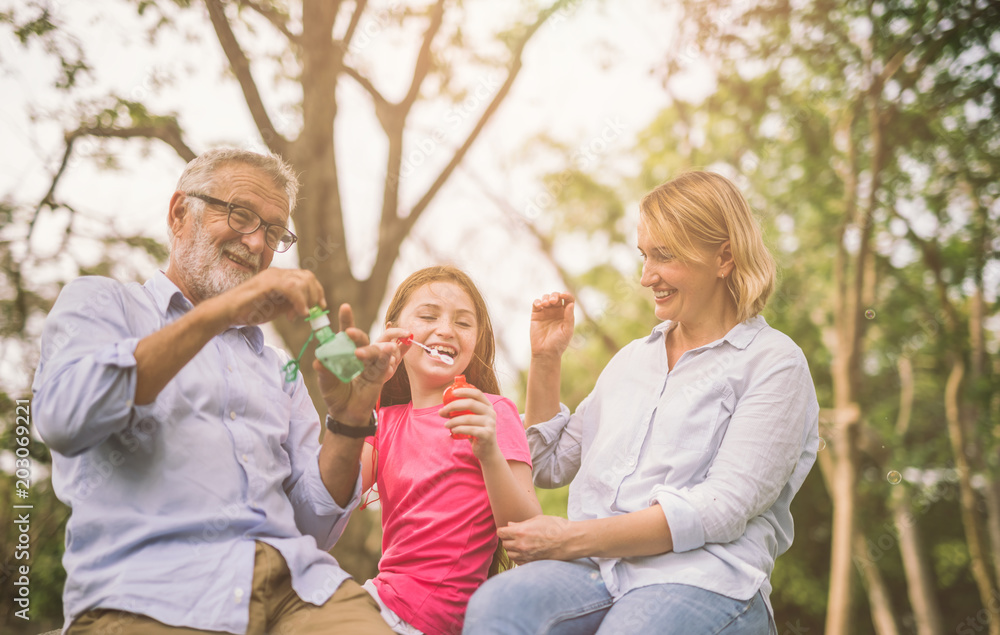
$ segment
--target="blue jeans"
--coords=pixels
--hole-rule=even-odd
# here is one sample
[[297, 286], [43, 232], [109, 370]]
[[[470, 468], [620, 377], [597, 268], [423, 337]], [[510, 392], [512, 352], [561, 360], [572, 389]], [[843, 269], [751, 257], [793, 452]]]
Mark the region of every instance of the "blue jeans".
[[636, 588], [614, 601], [604, 584], [598, 569], [589, 559], [570, 562], [540, 561], [529, 563], [489, 579], [472, 597], [467, 609], [463, 635], [491, 633], [500, 635], [531, 634], [574, 635], [578, 634], [627, 635], [650, 633], [685, 635], [768, 635], [770, 619], [763, 599], [759, 593], [745, 602], [695, 587], [681, 584], [662, 584]]

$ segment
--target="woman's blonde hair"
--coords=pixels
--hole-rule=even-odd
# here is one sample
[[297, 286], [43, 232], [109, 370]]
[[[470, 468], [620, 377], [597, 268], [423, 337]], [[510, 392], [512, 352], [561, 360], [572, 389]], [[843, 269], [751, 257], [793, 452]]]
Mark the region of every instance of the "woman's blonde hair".
[[[415, 291], [425, 285], [436, 282], [454, 283], [466, 292], [472, 302], [476, 314], [477, 338], [472, 359], [463, 373], [467, 381], [485, 393], [498, 394], [500, 390], [495, 368], [495, 346], [494, 333], [485, 301], [469, 275], [455, 267], [446, 265], [425, 268], [414, 272], [399, 285], [387, 309], [385, 321], [393, 326], [397, 325], [403, 309]], [[386, 406], [408, 403], [411, 399], [411, 391], [405, 365], [401, 363], [392, 377], [386, 382], [381, 393], [380, 406]]]
[[735, 268], [727, 278], [727, 284], [736, 306], [740, 323], [760, 314], [775, 286], [776, 270], [774, 259], [764, 244], [760, 228], [746, 199], [733, 183], [721, 175], [704, 171], [691, 171], [680, 175], [649, 192], [640, 202], [640, 223], [671, 253], [682, 262], [696, 262], [701, 260], [697, 247], [716, 247], [729, 240]]

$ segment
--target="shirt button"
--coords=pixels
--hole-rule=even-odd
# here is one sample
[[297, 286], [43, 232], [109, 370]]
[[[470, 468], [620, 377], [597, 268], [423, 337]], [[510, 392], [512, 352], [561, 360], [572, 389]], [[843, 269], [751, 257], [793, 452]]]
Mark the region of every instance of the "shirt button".
[[236, 411], [231, 411], [230, 414], [230, 418], [233, 420], [235, 420], [237, 416], [235, 412]]
[[634, 467], [636, 464], [636, 459], [634, 458], [630, 458], [627, 463], [630, 467]]
[[231, 366], [227, 366], [227, 371], [232, 372], [232, 368]]
[[236, 604], [240, 603], [243, 597], [244, 593], [243, 589], [238, 587], [234, 589], [234, 600]]
[[130, 399], [126, 401], [125, 404], [127, 408], [131, 408], [133, 405], [133, 401]]
[[248, 462], [248, 455], [246, 454], [242, 454], [242, 459], [244, 463]]

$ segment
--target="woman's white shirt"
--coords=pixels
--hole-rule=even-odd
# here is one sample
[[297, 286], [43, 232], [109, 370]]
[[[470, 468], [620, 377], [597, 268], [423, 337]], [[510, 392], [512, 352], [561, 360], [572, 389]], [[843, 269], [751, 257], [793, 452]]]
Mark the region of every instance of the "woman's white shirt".
[[788, 549], [794, 535], [789, 506], [817, 457], [819, 405], [804, 353], [789, 337], [770, 327], [760, 315], [738, 325], [718, 341], [686, 351], [668, 371], [664, 337], [677, 323], [662, 322], [646, 337], [633, 341], [616, 354], [601, 374], [593, 390], [572, 415], [564, 405], [557, 417], [528, 429], [536, 485], [555, 488], [570, 483], [568, 516], [572, 520], [602, 518], [641, 510], [659, 503], [670, 526], [675, 550], [662, 555], [624, 559], [597, 558], [605, 585], [615, 597], [647, 584], [685, 583], [745, 601], [761, 589], [770, 613], [770, 576], [776, 557]]

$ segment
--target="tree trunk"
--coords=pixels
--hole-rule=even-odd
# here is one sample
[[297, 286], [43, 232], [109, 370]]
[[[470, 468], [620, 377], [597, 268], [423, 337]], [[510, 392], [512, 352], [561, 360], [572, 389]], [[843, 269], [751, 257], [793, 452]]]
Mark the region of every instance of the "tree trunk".
[[866, 559], [867, 551], [867, 546], [864, 538], [860, 535], [856, 535], [854, 541], [855, 560], [863, 577], [868, 594], [871, 616], [877, 635], [901, 635], [891, 604], [889, 591], [879, 569], [873, 561]]
[[[964, 362], [959, 355], [953, 355], [952, 367], [946, 383], [945, 400], [945, 409], [949, 435], [953, 448], [959, 480], [961, 513], [970, 557], [970, 567], [984, 607], [991, 606], [994, 596], [994, 587], [987, 562], [985, 551], [985, 539], [980, 516], [978, 512], [976, 495], [971, 482], [971, 472], [967, 446], [970, 442], [966, 437], [960, 406], [961, 385], [965, 372]], [[1000, 620], [992, 619], [989, 623], [989, 635], [1000, 635]]]
[[826, 627], [825, 632], [831, 635], [851, 635], [853, 604], [853, 578], [852, 559], [856, 529], [857, 456], [856, 443], [858, 422], [857, 409], [837, 408], [836, 412], [833, 444], [828, 444], [832, 454], [832, 474], [828, 484], [834, 504], [831, 557], [830, 590]]
[[[982, 220], [984, 238], [977, 253], [977, 276], [976, 287], [971, 299], [969, 320], [971, 380], [976, 384], [984, 379], [986, 371], [986, 352], [984, 332], [985, 303], [981, 271], [985, 267], [983, 255], [987, 248], [985, 241], [986, 231], [985, 227], [986, 219]], [[988, 475], [989, 470], [984, 470], [987, 474], [988, 481], [983, 493], [986, 505], [987, 517], [986, 527], [990, 548], [989, 550], [995, 575], [1000, 579], [1000, 479]], [[982, 402], [973, 404], [970, 414], [970, 420], [977, 421], [983, 412], [989, 412], [990, 406], [987, 398]], [[977, 452], [976, 468], [981, 468], [987, 462], [983, 460], [982, 452]]]
[[906, 485], [901, 484], [894, 488], [890, 499], [907, 585], [907, 590], [915, 621], [917, 635], [942, 635], [944, 631], [942, 618], [935, 591], [933, 571], [925, 553], [917, 519], [913, 515], [910, 492]]
[[[917, 635], [943, 635], [943, 624], [935, 590], [933, 571], [926, 555], [918, 522], [912, 511], [911, 491], [907, 485], [901, 484], [893, 489], [888, 502], [893, 514], [904, 571], [907, 583], [907, 590], [915, 621]], [[900, 406], [896, 426], [899, 443], [905, 443], [910, 424], [915, 393], [912, 361], [907, 356], [901, 356], [897, 363], [900, 381]]]

